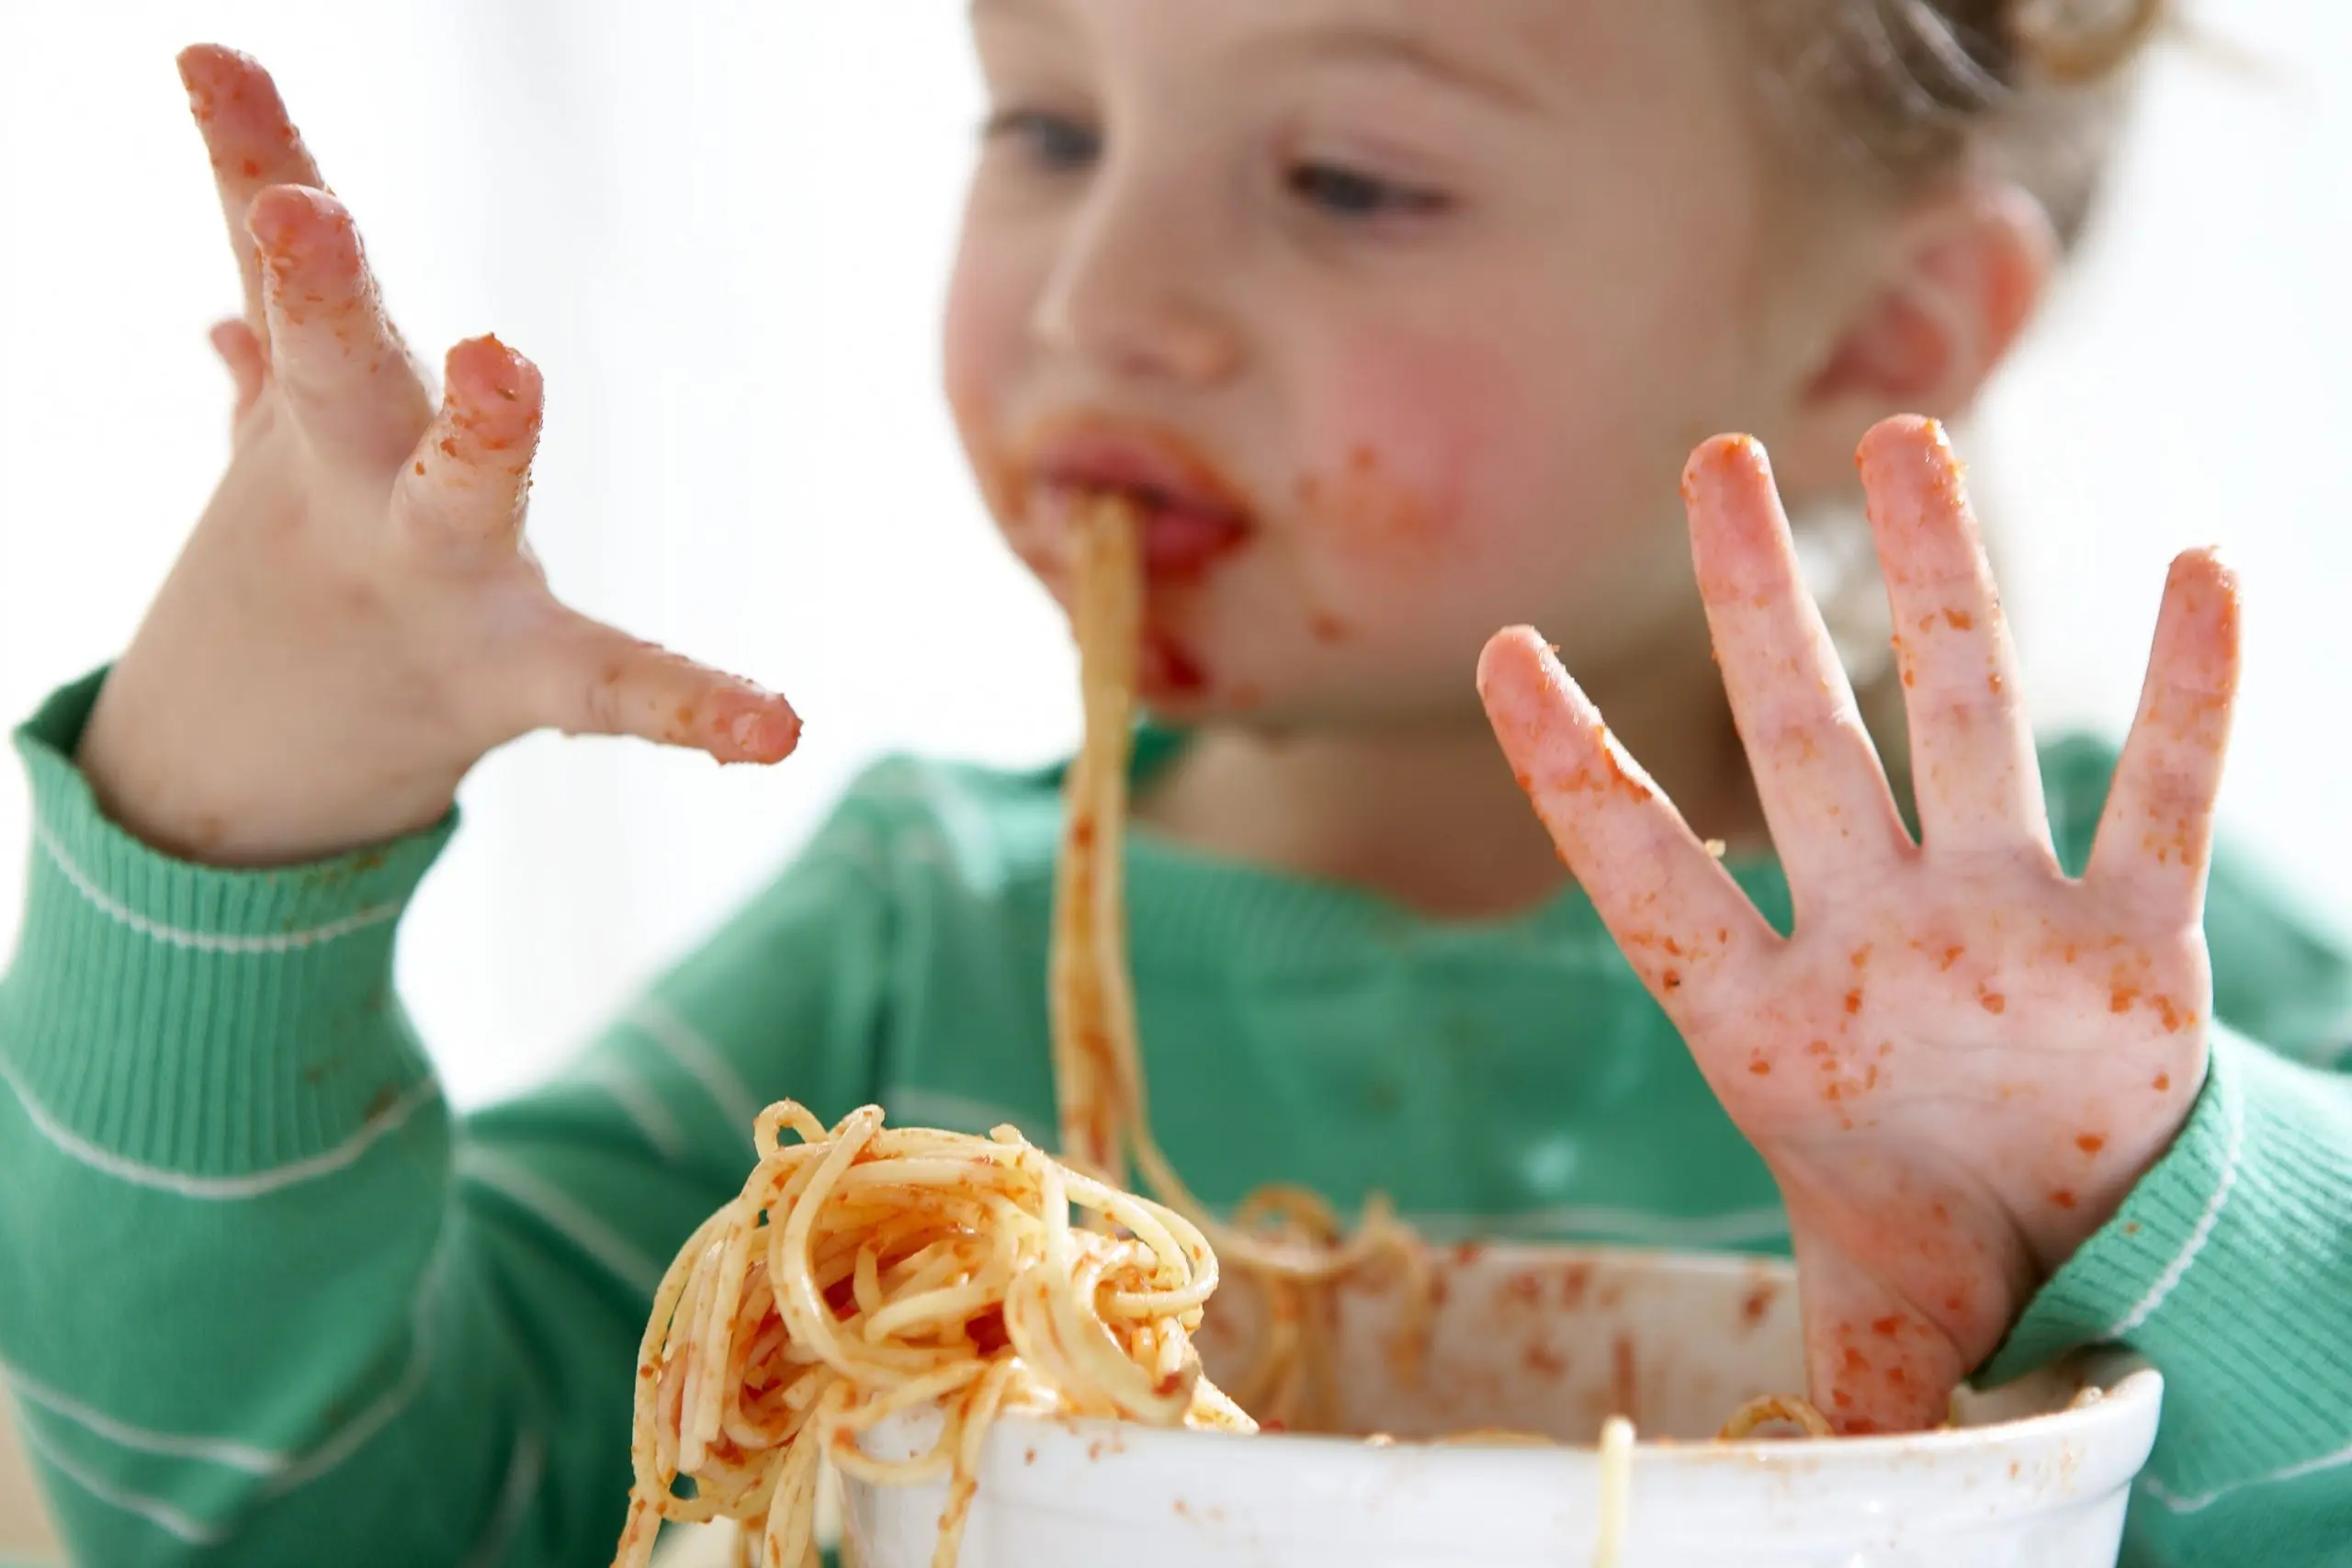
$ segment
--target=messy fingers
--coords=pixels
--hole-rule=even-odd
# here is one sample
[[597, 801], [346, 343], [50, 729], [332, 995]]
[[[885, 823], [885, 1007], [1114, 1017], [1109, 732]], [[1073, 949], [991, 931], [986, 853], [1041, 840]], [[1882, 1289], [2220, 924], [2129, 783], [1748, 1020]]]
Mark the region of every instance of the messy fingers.
[[2212, 551], [2202, 549], [2183, 553], [2170, 570], [2138, 714], [2124, 748], [2096, 839], [2088, 874], [2091, 880], [2128, 888], [2140, 907], [2171, 910], [2191, 923], [2199, 915], [2240, 667], [2239, 597], [2235, 575]]
[[1957, 458], [1934, 421], [1902, 417], [1883, 422], [1866, 435], [1859, 453], [1871, 524], [1887, 587], [1911, 738], [1914, 784], [1924, 846], [1928, 852], [2035, 850], [2053, 863], [2036, 753], [2018, 688], [2016, 658]]
[[183, 51], [176, 61], [194, 116], [206, 144], [243, 285], [247, 323], [258, 336], [266, 333], [261, 276], [245, 219], [256, 195], [272, 185], [295, 185], [324, 190], [325, 185], [267, 73], [252, 57], [217, 44], [197, 44]]
[[776, 763], [796, 749], [801, 728], [798, 716], [782, 696], [580, 616], [570, 626], [548, 644], [537, 680], [535, 725], [571, 733], [628, 736], [707, 752], [721, 762]]
[[1807, 591], [1763, 448], [1749, 437], [1733, 436], [1709, 441], [1691, 457], [1683, 479], [1697, 575], [1724, 679], [1773, 839], [1789, 873], [1802, 923], [1816, 889], [1868, 878], [1909, 845], [1890, 789], [1821, 614]]
[[461, 341], [446, 356], [443, 404], [396, 478], [391, 516], [411, 545], [429, 554], [515, 549], [524, 523], [529, 479], [544, 410], [544, 383], [536, 365], [492, 335]]
[[1597, 711], [1535, 632], [1522, 627], [1499, 632], [1487, 645], [1479, 665], [1479, 689], [1498, 739], [1564, 860], [1584, 887], [1611, 932], [1663, 1005], [1675, 1011], [1686, 987], [1698, 990], [1726, 961], [1777, 940], [1746, 896], [1690, 830], [1679, 814], [1608, 734]]
[[276, 186], [262, 191], [254, 200], [246, 223], [261, 262], [270, 361], [277, 381], [306, 436], [341, 457], [389, 467], [413, 445], [432, 412], [421, 380], [385, 314], [351, 216], [339, 201], [324, 192], [296, 186]]

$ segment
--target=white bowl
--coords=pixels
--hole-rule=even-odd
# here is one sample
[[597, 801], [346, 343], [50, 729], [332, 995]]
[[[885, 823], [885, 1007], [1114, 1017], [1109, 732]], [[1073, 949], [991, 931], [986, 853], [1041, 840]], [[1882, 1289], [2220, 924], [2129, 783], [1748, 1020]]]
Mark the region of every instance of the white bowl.
[[[1351, 1292], [1341, 1303], [1346, 1427], [1409, 1439], [1484, 1427], [1534, 1431], [1589, 1445], [1611, 1410], [1630, 1412], [1639, 1430], [1620, 1568], [1736, 1563], [1751, 1568], [2108, 1568], [2115, 1560], [2129, 1486], [2149, 1455], [2162, 1388], [2154, 1371], [2125, 1357], [2095, 1358], [1988, 1394], [1962, 1393], [1957, 1428], [1899, 1438], [1707, 1443], [1725, 1416], [1751, 1396], [1804, 1388], [1793, 1273], [1786, 1265], [1716, 1256], [1498, 1247], [1442, 1249], [1433, 1256], [1442, 1297], [1425, 1371], [1405, 1384], [1384, 1348], [1397, 1303], [1387, 1294]], [[1592, 1450], [1160, 1430], [1117, 1423], [1005, 1417], [989, 1438], [960, 1568], [1189, 1568], [1210, 1563], [1270, 1568], [1578, 1568], [1593, 1560], [1600, 1492], [1600, 1462]], [[860, 1568], [927, 1568], [945, 1487], [846, 1486], [843, 1524]], [[1213, 1375], [1251, 1308], [1243, 1288], [1227, 1285], [1201, 1339]], [[877, 1429], [866, 1446], [879, 1457], [906, 1458], [930, 1448], [939, 1418], [926, 1412]]]

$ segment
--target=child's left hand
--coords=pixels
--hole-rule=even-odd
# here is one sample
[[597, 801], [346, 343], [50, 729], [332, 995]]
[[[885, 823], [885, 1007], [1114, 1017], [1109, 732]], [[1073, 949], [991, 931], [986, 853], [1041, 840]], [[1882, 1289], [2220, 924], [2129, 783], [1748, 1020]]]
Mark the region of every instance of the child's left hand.
[[2200, 918], [2211, 822], [2239, 669], [2235, 579], [2210, 551], [2184, 553], [2171, 568], [2142, 700], [2083, 880], [2068, 879], [2054, 858], [2012, 649], [1955, 460], [1934, 423], [1900, 419], [1874, 428], [1860, 453], [1873, 530], [1894, 616], [1922, 843], [1910, 841], [1820, 616], [1804, 589], [1762, 449], [1742, 437], [1712, 441], [1693, 457], [1684, 485], [1700, 582], [1730, 699], [1796, 908], [1794, 935], [1782, 940], [1602, 727], [1601, 717], [1532, 631], [1500, 633], [1481, 660], [1480, 688], [1498, 737], [1559, 849], [1728, 1111], [1770, 1167], [1786, 1201], [1802, 1280], [1809, 1383], [1824, 1412], [1845, 1432], [1916, 1429], [1941, 1420], [1950, 1391], [1997, 1346], [2032, 1293], [2117, 1208], [2180, 1129], [2204, 1078], [2211, 985]]

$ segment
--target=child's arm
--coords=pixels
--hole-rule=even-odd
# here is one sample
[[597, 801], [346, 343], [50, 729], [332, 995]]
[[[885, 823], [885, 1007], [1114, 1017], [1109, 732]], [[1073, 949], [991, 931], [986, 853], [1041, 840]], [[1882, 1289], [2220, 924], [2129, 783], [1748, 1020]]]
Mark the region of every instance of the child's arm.
[[60, 694], [19, 739], [34, 784], [37, 830], [23, 948], [0, 993], [0, 1360], [76, 1561], [126, 1562], [560, 1564], [605, 1561], [624, 1512], [634, 1359], [655, 1279], [686, 1234], [741, 1185], [755, 1107], [787, 1092], [835, 1111], [867, 1100], [885, 924], [871, 858], [837, 851], [872, 838], [853, 801], [789, 874], [547, 1089], [464, 1121], [452, 1117], [390, 985], [396, 915], [443, 840], [445, 829], [279, 873], [204, 869], [150, 852], [106, 822], [68, 759], [92, 695], [87, 682]]
[[1782, 1190], [1803, 1277], [1810, 1383], [1834, 1421], [1848, 1431], [1932, 1426], [1951, 1386], [2007, 1344], [1994, 1371], [2006, 1373], [2083, 1341], [2117, 1338], [2147, 1351], [2171, 1378], [2147, 1516], [2155, 1533], [2193, 1552], [2259, 1518], [2273, 1545], [2352, 1514], [2352, 1101], [2341, 1080], [2286, 1063], [2216, 1028], [2203, 917], [2212, 815], [2239, 666], [2236, 585], [2209, 553], [2184, 555], [2168, 581], [2143, 698], [2081, 880], [2066, 877], [2053, 851], [2009, 642], [1952, 457], [1931, 424], [1891, 421], [1864, 443], [1863, 475], [1895, 621], [1923, 842], [1910, 842], [1797, 565], [1760, 449], [1740, 441], [1702, 447], [1688, 475], [1694, 555], [1727, 686], [1796, 902], [1794, 936], [1775, 935], [1615, 742], [1540, 640], [1508, 633], [1489, 649], [1480, 679], [1498, 733], [1570, 865]]
[[238, 389], [232, 461], [170, 578], [112, 675], [62, 694], [26, 733], [37, 823], [22, 946], [0, 997], [0, 1355], [77, 1555], [94, 1562], [581, 1562], [610, 1549], [624, 1491], [631, 1359], [654, 1272], [694, 1222], [730, 1192], [748, 1156], [749, 1095], [789, 1084], [817, 1104], [855, 1102], [856, 965], [842, 950], [869, 935], [871, 898], [831, 871], [794, 877], [728, 941], [763, 946], [755, 964], [725, 942], [674, 981], [669, 1004], [614, 1031], [578, 1077], [469, 1125], [454, 1122], [390, 985], [396, 917], [446, 834], [454, 788], [484, 750], [538, 726], [630, 734], [768, 761], [791, 749], [797, 722], [780, 699], [591, 622], [554, 600], [521, 534], [542, 389], [536, 370], [492, 338], [458, 345], [439, 405], [383, 312], [346, 210], [328, 194], [266, 75], [239, 54], [200, 47], [181, 57], [244, 280], [246, 313], [214, 334]]
[[[2121, 1340], [2148, 1356], [2165, 1371], [2165, 1424], [2134, 1505], [2133, 1534], [2166, 1562], [2324, 1561], [2352, 1535], [2352, 971], [2340, 939], [2241, 860], [2217, 851], [2205, 907], [2215, 987], [2211, 1065], [2203, 1095], [2170, 1149], [2114, 1216], [2041, 1287], [1981, 1379], [1997, 1383], [2086, 1344]], [[2053, 830], [2067, 865], [2086, 863], [2094, 824], [2060, 818], [2053, 789]], [[2106, 758], [2086, 748], [2059, 765], [2092, 792]]]

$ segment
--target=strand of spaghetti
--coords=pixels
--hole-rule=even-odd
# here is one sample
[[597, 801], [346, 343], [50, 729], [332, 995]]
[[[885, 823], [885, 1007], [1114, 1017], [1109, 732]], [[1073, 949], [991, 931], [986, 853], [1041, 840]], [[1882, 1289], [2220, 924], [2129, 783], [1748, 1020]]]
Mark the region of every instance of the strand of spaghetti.
[[1798, 1427], [1810, 1438], [1831, 1437], [1835, 1429], [1817, 1408], [1804, 1399], [1784, 1395], [1766, 1395], [1748, 1401], [1728, 1416], [1717, 1432], [1716, 1441], [1724, 1442], [1743, 1440], [1761, 1427], [1782, 1423]]
[[1048, 1284], [1067, 1275], [1074, 1280], [1076, 1289], [1046, 1292], [1046, 1304], [1053, 1319], [1056, 1342], [1069, 1360], [1068, 1382], [1094, 1389], [1122, 1415], [1169, 1423], [1189, 1401], [1190, 1386], [1181, 1389], [1181, 1401], [1159, 1395], [1096, 1314], [1095, 1297], [1104, 1261], [1100, 1256], [1081, 1257], [1069, 1216], [1069, 1193], [1059, 1168], [1037, 1156], [1044, 1188], [1045, 1267], [1041, 1276]]
[[1090, 546], [1082, 563], [1090, 580], [1081, 601], [1090, 614], [1079, 629], [1088, 801], [1083, 817], [1094, 829], [1080, 855], [1080, 884], [1089, 890], [1084, 916], [1071, 934], [1088, 955], [1096, 996], [1091, 1027], [1099, 1040], [1087, 1056], [1102, 1081], [1084, 1099], [1108, 1106], [1111, 1137], [1102, 1173], [1113, 1180], [1125, 1174], [1121, 1146], [1143, 1129], [1142, 1073], [1126, 927], [1124, 867], [1144, 601], [1140, 519], [1123, 500], [1098, 502], [1084, 530]]
[[1597, 1445], [1599, 1499], [1593, 1568], [1618, 1568], [1623, 1551], [1625, 1527], [1630, 1508], [1631, 1462], [1635, 1436], [1633, 1422], [1622, 1415], [1611, 1415], [1604, 1424]]
[[[1124, 782], [1131, 750], [1133, 664], [1142, 620], [1139, 524], [1125, 502], [1103, 498], [1089, 505], [1076, 524], [1072, 623], [1080, 660], [1083, 740], [1066, 778], [1067, 819], [1057, 879], [1049, 965], [1049, 1016], [1062, 1158], [1079, 1169], [1114, 1179], [1121, 1168], [1119, 1089], [1125, 1079], [1107, 1022], [1111, 958], [1096, 942], [1102, 890], [1099, 868], [1105, 858], [1116, 859], [1124, 816]], [[1114, 841], [1107, 857], [1100, 840], [1104, 834]]]
[[[689, 1359], [684, 1387], [686, 1417], [682, 1423], [676, 1463], [683, 1470], [699, 1470], [707, 1463], [711, 1445], [718, 1437], [726, 1406], [741, 1393], [741, 1383], [729, 1384], [726, 1377], [728, 1369], [722, 1357], [707, 1353]], [[717, 1244], [717, 1269], [704, 1273], [711, 1280], [698, 1345], [719, 1346], [730, 1341], [751, 1259], [750, 1231], [731, 1213], [729, 1225]]]
[[872, 1139], [882, 1120], [876, 1108], [867, 1107], [853, 1112], [838, 1126], [826, 1156], [802, 1179], [782, 1226], [770, 1225], [770, 1279], [783, 1282], [778, 1303], [787, 1330], [796, 1341], [813, 1351], [838, 1373], [854, 1377], [855, 1369], [835, 1337], [833, 1313], [819, 1292], [809, 1241], [827, 1189]]
[[1005, 1361], [989, 1367], [968, 1402], [962, 1427], [947, 1500], [940, 1517], [938, 1537], [933, 1550], [933, 1568], [954, 1568], [962, 1525], [975, 1499], [981, 1443], [1002, 1404], [1006, 1391], [1017, 1374], [1017, 1364]]
[[1198, 1314], [1217, 1287], [1221, 1270], [1217, 1255], [1202, 1228], [1181, 1214], [1141, 1202], [1125, 1191], [1081, 1176], [1068, 1179], [1075, 1200], [1089, 1208], [1111, 1216], [1159, 1259], [1163, 1271], [1188, 1280], [1176, 1288], [1114, 1292], [1108, 1305], [1125, 1315], [1139, 1317], [1160, 1314]]
[[656, 1420], [656, 1409], [645, 1395], [648, 1381], [658, 1377], [657, 1358], [665, 1339], [669, 1323], [694, 1274], [693, 1262], [715, 1236], [734, 1221], [731, 1204], [714, 1213], [689, 1237], [660, 1284], [639, 1349], [639, 1393], [632, 1432], [632, 1458], [635, 1480], [641, 1488], [650, 1481], [654, 1457], [659, 1452], [662, 1435]]
[[763, 1568], [818, 1568], [820, 1560], [815, 1536], [815, 1499], [831, 1429], [831, 1416], [854, 1397], [849, 1384], [842, 1382], [828, 1382], [809, 1417], [810, 1435], [815, 1440], [798, 1442], [785, 1451], [767, 1514], [768, 1522], [762, 1560]]
[[814, 1536], [815, 1496], [821, 1472], [821, 1450], [817, 1444], [802, 1443], [788, 1450], [779, 1469], [762, 1528], [760, 1563], [765, 1568], [794, 1567], [819, 1561]]
[[[873, 1305], [866, 1305], [862, 1290], [860, 1303], [865, 1314], [864, 1334], [868, 1342], [876, 1342], [916, 1326], [964, 1321], [988, 1304], [997, 1292], [998, 1282], [984, 1276], [959, 1286], [907, 1292], [903, 1288], [886, 1297], [877, 1284]], [[955, 1258], [940, 1259], [940, 1268], [954, 1268]], [[861, 1263], [871, 1254], [861, 1252]]]
[[[832, 1439], [844, 1433], [864, 1435], [887, 1419], [909, 1410], [941, 1403], [962, 1392], [987, 1373], [989, 1363], [972, 1358], [904, 1383], [881, 1395], [829, 1416]], [[827, 1443], [837, 1467], [845, 1472], [891, 1483], [911, 1483], [934, 1478], [949, 1470], [955, 1456], [955, 1432], [944, 1434], [925, 1454], [905, 1461], [878, 1461], [866, 1456], [854, 1444], [843, 1445], [835, 1440]]]

